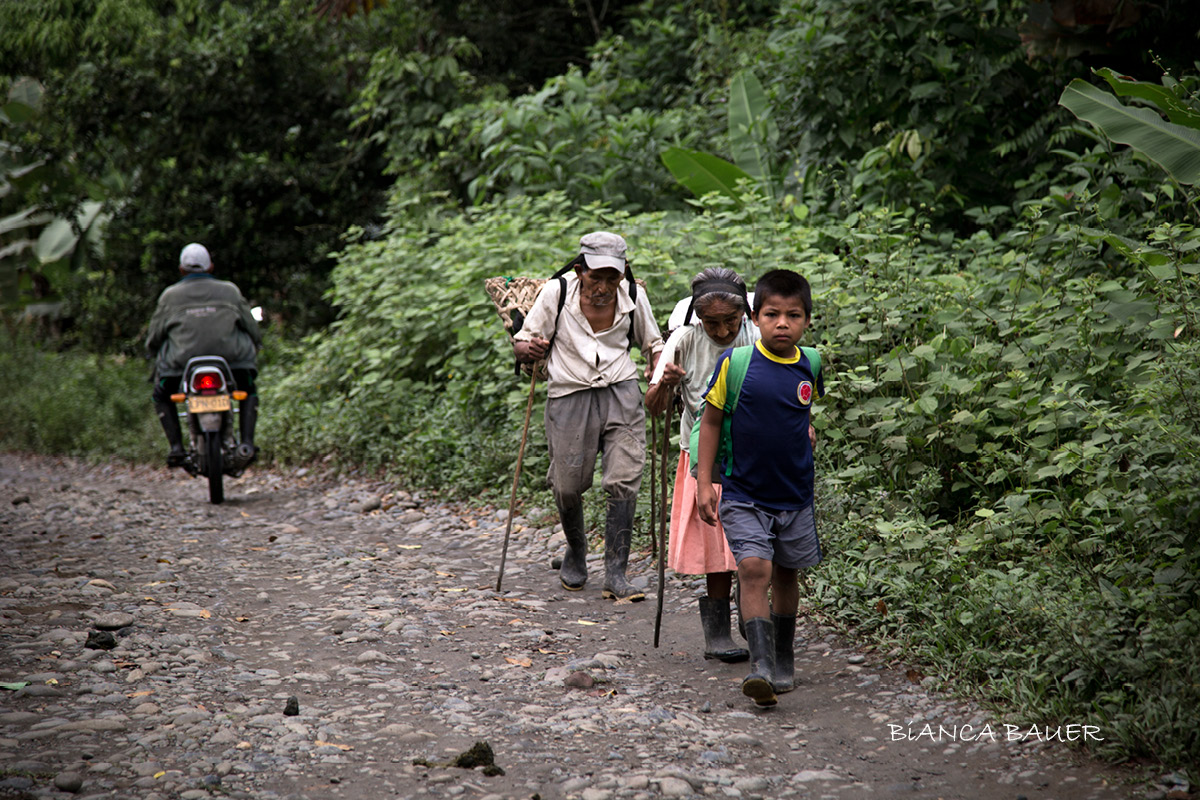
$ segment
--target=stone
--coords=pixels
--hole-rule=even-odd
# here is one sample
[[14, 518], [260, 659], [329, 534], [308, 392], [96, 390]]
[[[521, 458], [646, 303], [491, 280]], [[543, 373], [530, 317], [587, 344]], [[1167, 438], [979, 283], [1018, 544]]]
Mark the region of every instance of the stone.
[[83, 778], [80, 773], [71, 771], [64, 771], [55, 775], [53, 782], [55, 787], [60, 790], [71, 793], [77, 793], [83, 788]]
[[97, 615], [93, 620], [93, 626], [100, 631], [116, 631], [133, 625], [136, 619], [132, 614], [124, 612], [108, 612]]
[[679, 778], [672, 777], [662, 778], [659, 782], [659, 790], [662, 797], [687, 797], [694, 793], [690, 783]]
[[591, 689], [595, 684], [595, 679], [588, 673], [584, 671], [573, 671], [563, 681], [565, 685], [571, 688], [582, 689]]
[[829, 770], [803, 770], [792, 777], [792, 781], [796, 783], [806, 783], [816, 781], [829, 781], [842, 780], [841, 776]]
[[97, 650], [110, 650], [116, 647], [117, 643], [116, 638], [112, 632], [103, 630], [89, 632], [84, 647], [88, 649]]

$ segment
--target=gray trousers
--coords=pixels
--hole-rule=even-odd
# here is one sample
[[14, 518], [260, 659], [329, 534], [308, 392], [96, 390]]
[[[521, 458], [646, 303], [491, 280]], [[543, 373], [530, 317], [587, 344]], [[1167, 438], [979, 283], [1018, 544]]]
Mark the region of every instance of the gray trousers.
[[640, 486], [645, 458], [645, 418], [642, 395], [636, 380], [628, 380], [611, 386], [578, 391], [562, 397], [548, 399], [545, 408], [545, 427], [549, 445], [550, 463], [548, 475], [559, 509], [580, 504], [583, 493], [592, 486], [597, 454], [602, 450], [602, 487], [611, 500], [635, 500]]

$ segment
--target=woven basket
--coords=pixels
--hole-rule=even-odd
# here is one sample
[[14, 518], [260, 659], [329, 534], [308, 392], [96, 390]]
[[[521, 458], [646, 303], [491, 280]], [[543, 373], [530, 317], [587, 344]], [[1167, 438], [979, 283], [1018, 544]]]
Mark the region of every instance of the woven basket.
[[[493, 303], [511, 343], [514, 335], [514, 312], [518, 312], [522, 319], [527, 315], [546, 279], [523, 277], [494, 277], [485, 279], [485, 289]], [[534, 363], [520, 363], [521, 371], [528, 376], [537, 367], [539, 381], [545, 381], [547, 377], [545, 360]]]
[[519, 311], [522, 318], [528, 314], [545, 279], [522, 277], [493, 277], [485, 280], [485, 289], [492, 301], [508, 335], [511, 339], [514, 333], [513, 311]]

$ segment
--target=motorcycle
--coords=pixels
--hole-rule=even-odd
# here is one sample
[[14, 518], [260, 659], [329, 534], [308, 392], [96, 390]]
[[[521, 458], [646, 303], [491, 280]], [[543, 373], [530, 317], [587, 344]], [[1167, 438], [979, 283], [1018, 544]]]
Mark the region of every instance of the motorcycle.
[[239, 477], [253, 459], [255, 450], [251, 445], [237, 442], [239, 423], [232, 400], [245, 401], [248, 392], [237, 389], [232, 371], [225, 359], [219, 356], [197, 356], [187, 361], [179, 392], [171, 395], [171, 401], [185, 406], [180, 413], [183, 428], [188, 431], [190, 442], [183, 467], [194, 477], [202, 475], [208, 479], [210, 503], [217, 504], [224, 502], [224, 476]]

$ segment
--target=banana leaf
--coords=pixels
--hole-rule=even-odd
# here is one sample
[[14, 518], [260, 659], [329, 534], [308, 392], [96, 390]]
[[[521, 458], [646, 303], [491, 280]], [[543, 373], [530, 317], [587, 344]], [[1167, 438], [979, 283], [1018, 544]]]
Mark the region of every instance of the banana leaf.
[[766, 182], [770, 174], [766, 154], [757, 129], [761, 128], [767, 109], [767, 99], [761, 84], [751, 71], [743, 71], [735, 74], [730, 87], [729, 120], [730, 145], [735, 164], [756, 180]]
[[717, 192], [739, 203], [741, 202], [737, 187], [739, 182], [749, 180], [753, 182], [753, 178], [738, 166], [716, 156], [690, 149], [673, 146], [665, 149], [661, 154], [662, 161], [675, 178], [679, 182], [697, 196], [701, 197], [712, 192]]
[[1157, 163], [1181, 184], [1193, 184], [1200, 180], [1200, 131], [1162, 119], [1158, 113], [1149, 109], [1127, 106], [1111, 94], [1080, 79], [1075, 79], [1066, 88], [1058, 101], [1079, 118], [1092, 124], [1112, 141], [1131, 146]]

